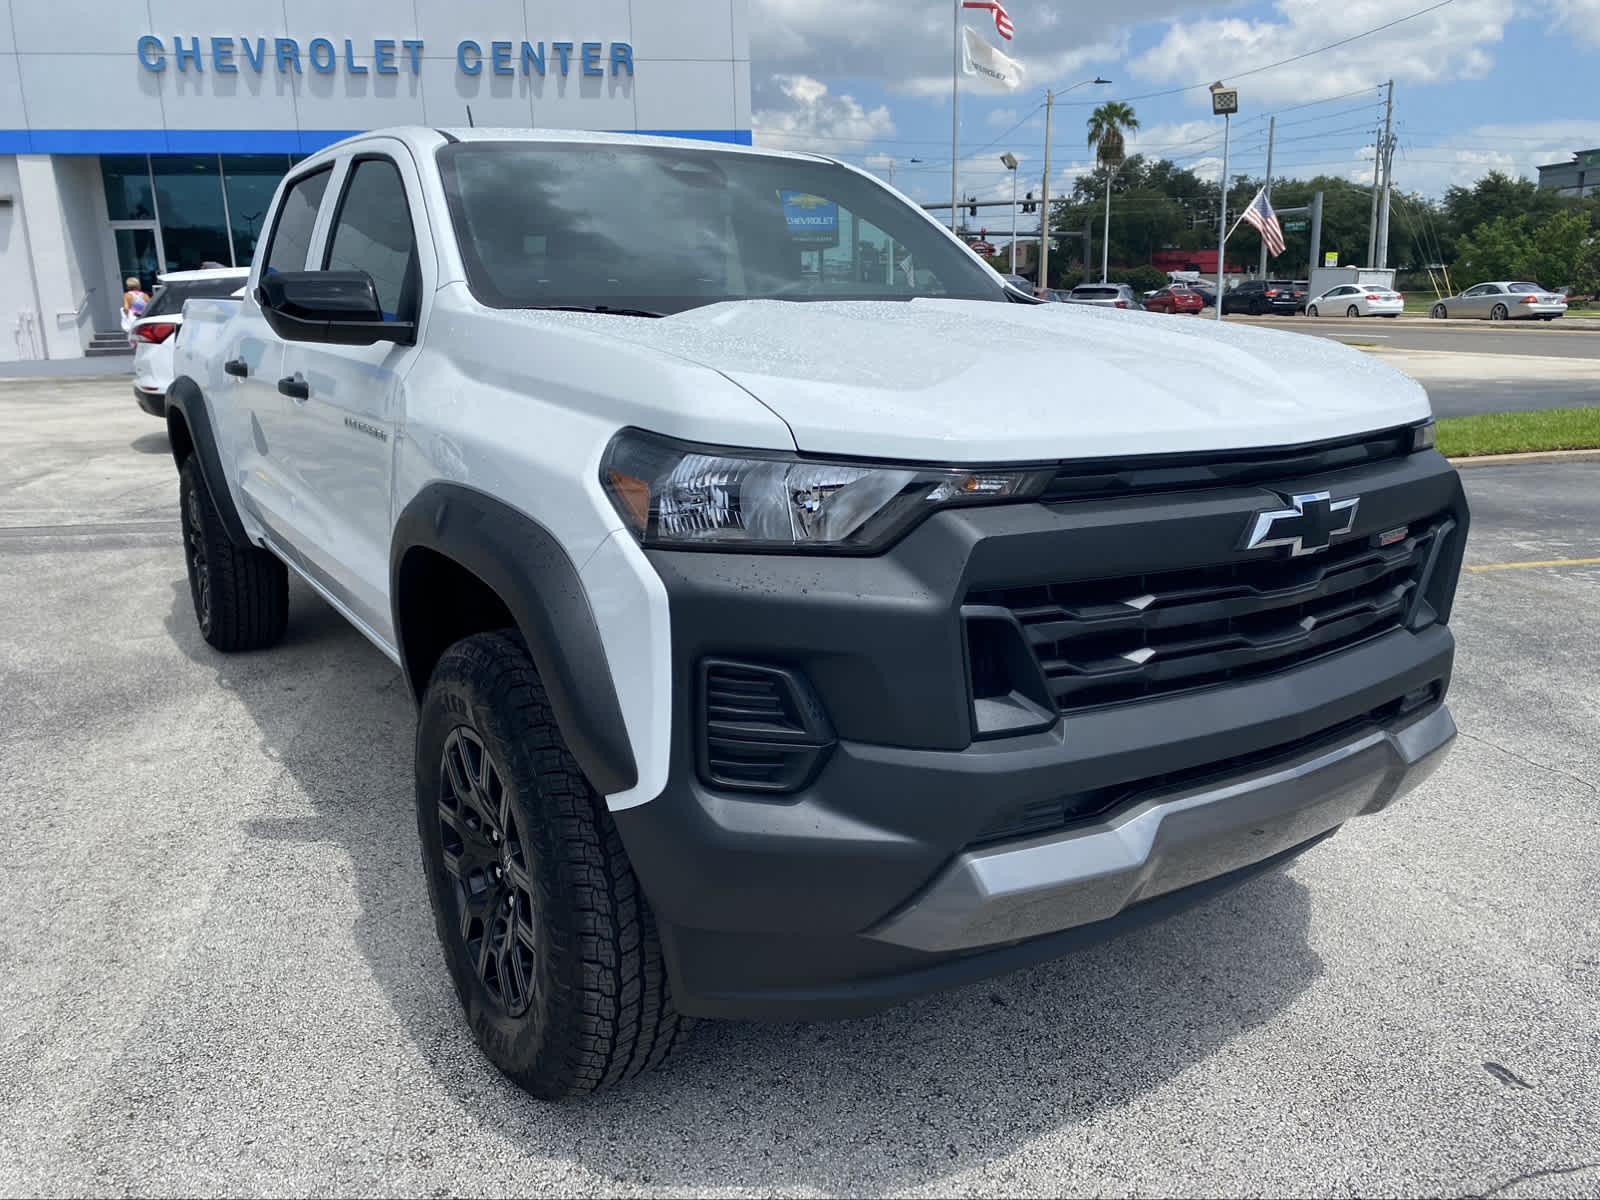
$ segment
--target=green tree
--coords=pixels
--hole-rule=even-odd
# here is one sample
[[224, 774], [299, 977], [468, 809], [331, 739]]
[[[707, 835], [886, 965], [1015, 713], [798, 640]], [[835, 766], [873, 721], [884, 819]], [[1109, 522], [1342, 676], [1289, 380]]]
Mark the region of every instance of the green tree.
[[1538, 225], [1563, 207], [1563, 200], [1553, 191], [1541, 191], [1532, 180], [1509, 176], [1499, 171], [1492, 171], [1469, 187], [1454, 186], [1446, 191], [1443, 204], [1444, 221], [1440, 233], [1440, 241], [1447, 261], [1460, 255], [1459, 239], [1500, 218], [1530, 221], [1528, 228]]
[[1530, 253], [1527, 264], [1535, 280], [1548, 288], [1568, 287], [1575, 293], [1592, 294], [1600, 284], [1600, 241], [1594, 236], [1589, 211], [1558, 211], [1537, 228], [1531, 236]]
[[1521, 217], [1498, 216], [1456, 239], [1456, 286], [1464, 288], [1485, 280], [1516, 279], [1531, 275], [1534, 258], [1534, 248]]
[[1101, 238], [1110, 239], [1109, 207], [1113, 180], [1125, 161], [1126, 133], [1138, 129], [1140, 123], [1132, 107], [1124, 102], [1111, 101], [1097, 107], [1086, 122], [1088, 148], [1094, 151], [1103, 177], [1103, 193], [1107, 204], [1105, 226]]

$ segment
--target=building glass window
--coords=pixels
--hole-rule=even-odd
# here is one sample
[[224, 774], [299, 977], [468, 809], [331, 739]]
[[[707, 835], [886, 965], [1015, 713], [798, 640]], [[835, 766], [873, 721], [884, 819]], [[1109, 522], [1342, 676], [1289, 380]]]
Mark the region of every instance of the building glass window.
[[218, 156], [208, 155], [157, 155], [150, 157], [167, 270], [195, 270], [208, 263], [225, 266], [233, 264], [225, 215]]
[[236, 266], [248, 266], [252, 261], [258, 241], [264, 233], [264, 222], [277, 186], [291, 164], [290, 156], [282, 154], [263, 155], [221, 155], [224, 191]]
[[148, 156], [140, 155], [101, 155], [100, 162], [109, 218], [114, 221], [125, 220], [154, 220], [156, 216]]

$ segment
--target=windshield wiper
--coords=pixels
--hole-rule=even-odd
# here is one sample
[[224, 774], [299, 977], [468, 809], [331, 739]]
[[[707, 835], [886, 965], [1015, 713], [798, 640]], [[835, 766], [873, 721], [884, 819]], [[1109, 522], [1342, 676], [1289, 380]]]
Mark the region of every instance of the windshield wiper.
[[584, 306], [578, 305], [534, 305], [528, 307], [541, 311], [576, 312], [651, 318], [663, 318], [668, 314], [642, 309], [601, 305]]

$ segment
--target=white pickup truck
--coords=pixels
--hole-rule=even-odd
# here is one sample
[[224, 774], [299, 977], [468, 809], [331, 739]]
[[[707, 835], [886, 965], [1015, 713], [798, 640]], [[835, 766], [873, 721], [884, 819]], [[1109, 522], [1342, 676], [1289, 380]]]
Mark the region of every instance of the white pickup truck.
[[666, 1057], [696, 1016], [806, 1019], [856, 1013], [1035, 962], [1168, 913], [1275, 866], [1418, 784], [1450, 744], [1451, 606], [1469, 521], [1458, 476], [1435, 450], [1428, 398], [1417, 384], [1358, 351], [1303, 335], [1035, 302], [1008, 287], [933, 219], [866, 174], [828, 158], [632, 136], [411, 128], [361, 135], [299, 162], [279, 188], [242, 301], [190, 301], [168, 408], [193, 604], [204, 639], [221, 652], [262, 649], [285, 632], [291, 571], [401, 667], [419, 706], [414, 777], [421, 851], [445, 959], [476, 1039], [494, 1063], [537, 1095], [559, 1099], [628, 1077]]

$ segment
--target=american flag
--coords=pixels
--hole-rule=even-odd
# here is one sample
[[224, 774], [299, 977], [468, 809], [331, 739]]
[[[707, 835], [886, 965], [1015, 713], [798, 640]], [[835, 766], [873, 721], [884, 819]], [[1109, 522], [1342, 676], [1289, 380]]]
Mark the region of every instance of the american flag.
[[1278, 218], [1272, 208], [1263, 187], [1242, 215], [1242, 219], [1258, 230], [1266, 246], [1269, 255], [1274, 257], [1282, 254], [1286, 248], [1282, 228]]
[[988, 10], [992, 12], [998, 34], [1008, 41], [1013, 39], [1015, 30], [1009, 15], [1003, 5], [996, 0], [964, 0], [962, 8]]

